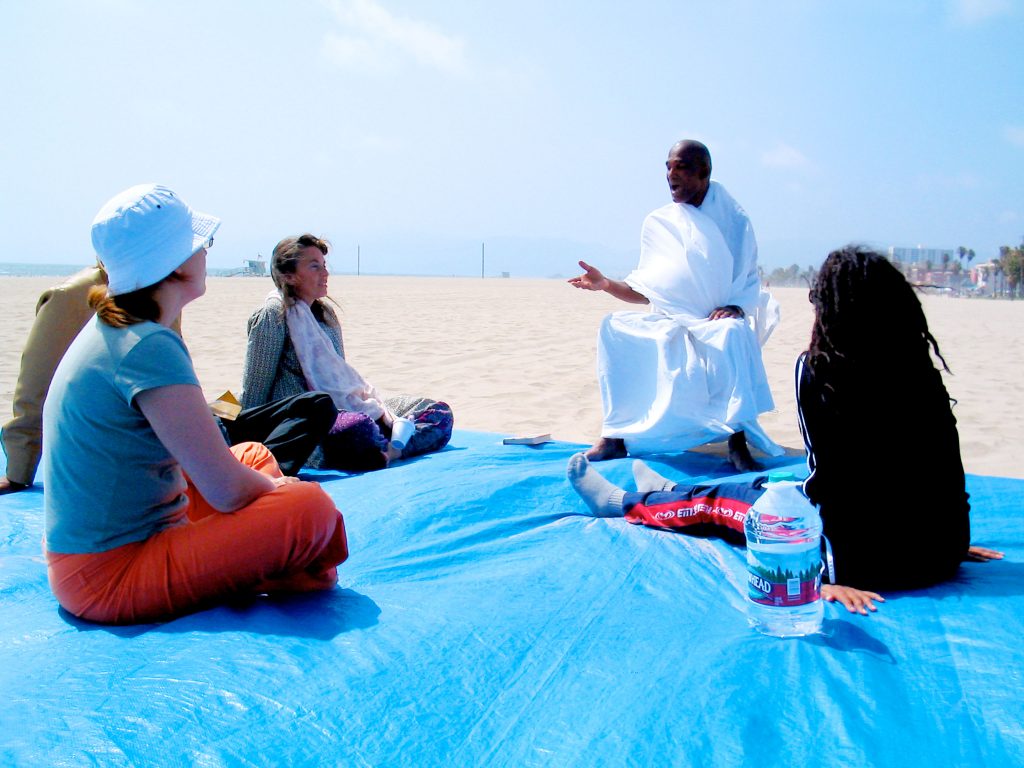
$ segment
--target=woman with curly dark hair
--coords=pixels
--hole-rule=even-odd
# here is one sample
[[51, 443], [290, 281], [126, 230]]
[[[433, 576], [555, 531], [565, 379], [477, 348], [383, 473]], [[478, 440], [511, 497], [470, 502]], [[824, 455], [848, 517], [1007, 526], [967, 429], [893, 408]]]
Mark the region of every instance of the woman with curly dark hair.
[[797, 362], [797, 400], [811, 474], [804, 485], [807, 496], [820, 507], [826, 539], [831, 544], [836, 580], [874, 590], [922, 587], [951, 578], [964, 558], [992, 559], [998, 553], [970, 546], [969, 506], [955, 420], [940, 369], [949, 372], [913, 287], [887, 258], [862, 247], [850, 246], [828, 254], [809, 297], [816, 310], [810, 345]]

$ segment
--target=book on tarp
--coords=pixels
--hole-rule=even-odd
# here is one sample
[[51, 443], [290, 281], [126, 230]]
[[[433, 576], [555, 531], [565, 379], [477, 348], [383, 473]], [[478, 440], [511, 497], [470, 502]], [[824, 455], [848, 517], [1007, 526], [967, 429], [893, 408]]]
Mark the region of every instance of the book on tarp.
[[234, 421], [242, 409], [241, 405], [235, 396], [230, 391], [226, 391], [216, 399], [208, 404], [211, 410], [216, 416], [229, 421]]
[[537, 445], [553, 441], [549, 433], [544, 434], [528, 435], [520, 435], [504, 438], [502, 442], [506, 445]]

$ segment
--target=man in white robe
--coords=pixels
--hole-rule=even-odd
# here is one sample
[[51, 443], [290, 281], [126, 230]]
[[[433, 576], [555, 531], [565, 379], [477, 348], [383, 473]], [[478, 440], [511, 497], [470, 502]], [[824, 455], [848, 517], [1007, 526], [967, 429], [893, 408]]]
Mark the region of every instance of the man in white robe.
[[651, 213], [643, 223], [639, 266], [622, 281], [609, 280], [596, 268], [580, 261], [584, 274], [568, 281], [578, 288], [607, 292], [627, 302], [651, 305], [648, 312], [616, 312], [604, 318], [598, 340], [598, 372], [604, 414], [601, 438], [586, 454], [593, 461], [644, 453], [681, 450], [728, 438], [730, 460], [741, 472], [756, 468], [747, 446], [747, 434], [758, 448], [773, 456], [783, 450], [769, 439], [757, 423], [757, 415], [774, 407], [759, 349], [775, 324], [757, 329], [753, 320], [778, 311], [763, 305], [758, 273], [756, 240], [745, 212], [719, 183], [710, 181], [711, 160], [704, 144], [684, 140], [670, 148], [666, 174], [674, 202]]

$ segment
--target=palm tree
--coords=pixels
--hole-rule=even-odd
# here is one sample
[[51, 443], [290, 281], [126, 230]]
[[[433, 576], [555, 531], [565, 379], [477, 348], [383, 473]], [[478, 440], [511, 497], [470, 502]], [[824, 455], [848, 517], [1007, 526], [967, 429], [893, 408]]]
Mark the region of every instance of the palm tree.
[[954, 283], [958, 293], [962, 287], [963, 279], [963, 267], [961, 261], [957, 261], [952, 263], [951, 271], [953, 284]]
[[1024, 282], [1024, 242], [1020, 248], [1013, 248], [1005, 246], [1000, 248], [1000, 254], [999, 265], [1006, 278], [1011, 299], [1015, 297], [1018, 291], [1018, 287]]
[[[971, 261], [975, 258], [975, 251], [972, 249], [967, 249], [966, 253], [968, 270], [970, 266]], [[971, 277], [972, 281], [973, 283], [973, 277]]]
[[[993, 297], [1002, 295], [1004, 269], [1003, 268], [1002, 257], [998, 259], [993, 259]], [[1007, 249], [1006, 245], [1000, 248], [1001, 256]]]

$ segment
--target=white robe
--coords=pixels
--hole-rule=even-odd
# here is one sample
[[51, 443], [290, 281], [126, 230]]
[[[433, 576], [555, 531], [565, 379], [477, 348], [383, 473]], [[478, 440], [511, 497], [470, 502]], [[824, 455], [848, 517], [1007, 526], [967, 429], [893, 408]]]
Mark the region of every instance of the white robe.
[[[604, 410], [602, 436], [623, 438], [630, 454], [678, 451], [722, 439], [737, 431], [745, 431], [753, 446], [772, 456], [784, 452], [758, 426], [757, 415], [774, 407], [759, 348], [778, 321], [777, 304], [760, 287], [756, 261], [756, 241], [745, 213], [719, 184], [712, 182], [702, 207], [671, 203], [651, 213], [643, 224], [639, 265], [626, 279], [627, 284], [651, 301], [651, 312], [616, 312], [605, 318], [598, 337], [598, 375]], [[707, 320], [716, 307], [739, 305], [747, 315], [744, 319]]]

